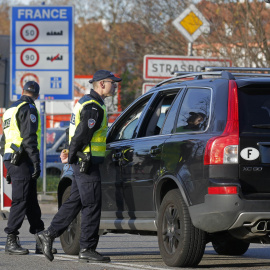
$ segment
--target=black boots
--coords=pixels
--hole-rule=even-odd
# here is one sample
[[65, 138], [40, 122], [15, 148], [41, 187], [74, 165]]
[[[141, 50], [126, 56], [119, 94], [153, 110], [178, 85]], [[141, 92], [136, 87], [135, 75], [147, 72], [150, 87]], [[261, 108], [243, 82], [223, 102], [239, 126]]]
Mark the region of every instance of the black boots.
[[106, 263], [110, 262], [110, 257], [104, 257], [96, 251], [93, 249], [81, 249], [79, 253], [79, 261], [81, 262], [85, 262], [89, 263], [93, 262]]
[[[29, 254], [29, 250], [21, 247], [18, 236], [14, 234], [8, 234], [5, 248], [5, 253], [12, 255], [24, 255]], [[43, 254], [42, 247], [37, 241], [36, 246], [35, 254]], [[58, 251], [54, 248], [52, 248], [51, 251], [52, 254], [56, 254], [57, 252]]]
[[[43, 254], [42, 248], [38, 243], [37, 241], [36, 243], [36, 247], [35, 254]], [[57, 249], [56, 248], [52, 248], [52, 254], [56, 254], [57, 253]]]
[[42, 231], [36, 234], [35, 235], [36, 240], [38, 245], [42, 247], [42, 252], [48, 260], [52, 261], [54, 258], [52, 250], [52, 246], [54, 239], [54, 238], [48, 230], [44, 230], [46, 231]]
[[12, 255], [25, 255], [29, 253], [29, 250], [21, 247], [18, 236], [14, 234], [8, 234], [7, 237], [5, 249], [5, 253]]

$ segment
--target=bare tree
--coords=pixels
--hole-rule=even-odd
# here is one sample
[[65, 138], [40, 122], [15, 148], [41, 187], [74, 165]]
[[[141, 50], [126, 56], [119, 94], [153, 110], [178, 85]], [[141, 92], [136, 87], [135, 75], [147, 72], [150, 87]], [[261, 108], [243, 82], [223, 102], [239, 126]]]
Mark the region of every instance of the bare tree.
[[1, 0], [0, 3], [0, 35], [9, 35], [10, 33], [10, 28], [9, 13], [9, 9], [8, 0]]
[[207, 36], [202, 37], [196, 42], [195, 46], [198, 55], [216, 56], [232, 60], [234, 66], [239, 66], [268, 67], [270, 63], [269, 45], [270, 29], [269, 25], [270, 19], [270, 10], [263, 1], [255, 0], [251, 2], [247, 0], [246, 1], [222, 0], [218, 2], [218, 4], [203, 0], [198, 5], [199, 8], [211, 23], [211, 33]]

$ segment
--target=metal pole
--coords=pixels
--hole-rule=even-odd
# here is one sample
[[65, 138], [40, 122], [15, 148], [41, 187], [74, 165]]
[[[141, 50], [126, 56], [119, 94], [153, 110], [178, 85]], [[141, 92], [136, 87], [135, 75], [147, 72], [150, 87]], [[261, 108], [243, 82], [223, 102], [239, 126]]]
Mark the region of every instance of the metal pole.
[[5, 88], [4, 93], [5, 91], [4, 102], [4, 107], [6, 107], [6, 108], [10, 106], [8, 106], [9, 102], [9, 96], [8, 92], [9, 94], [8, 87], [9, 78], [8, 69], [9, 71], [8, 62], [9, 64], [8, 58], [5, 58]]
[[1, 176], [0, 174], [1, 184], [1, 210], [3, 210], [4, 204], [4, 190], [3, 192], [4, 186], [4, 177], [3, 166], [3, 162], [1, 154], [0, 157], [0, 170]]
[[46, 194], [46, 105], [45, 101], [41, 101], [40, 103], [40, 107], [41, 125], [41, 145], [40, 150], [41, 168], [41, 174], [43, 181], [43, 192], [45, 196]]
[[193, 44], [194, 43], [190, 42], [188, 44], [188, 56], [193, 56], [193, 46], [192, 48]]

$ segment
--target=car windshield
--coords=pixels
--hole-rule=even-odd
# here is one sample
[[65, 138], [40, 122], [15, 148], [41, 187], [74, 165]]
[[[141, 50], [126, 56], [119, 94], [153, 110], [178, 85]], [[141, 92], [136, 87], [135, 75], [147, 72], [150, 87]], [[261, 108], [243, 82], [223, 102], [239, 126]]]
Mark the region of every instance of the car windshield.
[[62, 135], [65, 131], [61, 129], [47, 129], [46, 134], [46, 147], [47, 149], [52, 148], [55, 143]]

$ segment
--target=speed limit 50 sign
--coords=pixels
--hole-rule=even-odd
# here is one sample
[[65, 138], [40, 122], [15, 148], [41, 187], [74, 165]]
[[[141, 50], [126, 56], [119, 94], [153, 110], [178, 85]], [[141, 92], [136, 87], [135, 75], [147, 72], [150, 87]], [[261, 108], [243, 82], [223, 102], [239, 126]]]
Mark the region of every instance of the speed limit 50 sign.
[[53, 100], [69, 100], [73, 99], [74, 57], [74, 37], [73, 6], [20, 6], [12, 8], [11, 33], [11, 84], [11, 100], [17, 100], [21, 96], [23, 84], [30, 80], [34, 80], [40, 84], [40, 99], [44, 100], [48, 99]]

